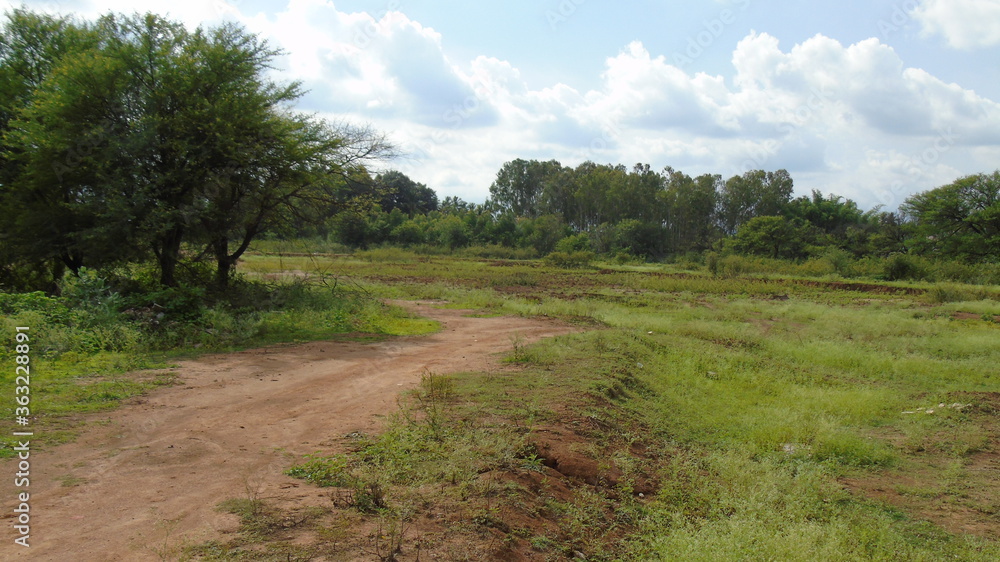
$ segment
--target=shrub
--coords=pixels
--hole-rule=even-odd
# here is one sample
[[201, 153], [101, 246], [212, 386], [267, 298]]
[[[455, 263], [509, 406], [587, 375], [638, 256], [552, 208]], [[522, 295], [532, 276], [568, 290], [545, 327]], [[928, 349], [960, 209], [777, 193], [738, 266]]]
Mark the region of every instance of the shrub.
[[550, 265], [557, 267], [572, 268], [576, 268], [589, 266], [595, 258], [595, 253], [588, 251], [577, 251], [570, 253], [557, 251], [549, 254], [545, 257], [545, 262]]
[[888, 281], [910, 280], [916, 280], [922, 277], [923, 273], [913, 257], [905, 254], [894, 254], [887, 259], [884, 265], [882, 277]]
[[565, 237], [555, 245], [555, 251], [570, 254], [576, 252], [580, 252], [591, 251], [590, 237], [586, 232]]
[[705, 261], [707, 269], [713, 276], [717, 276], [719, 273], [719, 255], [714, 252], [708, 252], [705, 257]]

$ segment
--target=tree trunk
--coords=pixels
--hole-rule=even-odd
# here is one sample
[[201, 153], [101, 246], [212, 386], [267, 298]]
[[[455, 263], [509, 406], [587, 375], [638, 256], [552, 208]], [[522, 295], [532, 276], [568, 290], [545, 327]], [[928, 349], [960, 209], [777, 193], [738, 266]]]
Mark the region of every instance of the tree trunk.
[[176, 280], [176, 267], [180, 257], [180, 250], [183, 232], [183, 228], [179, 226], [174, 226], [160, 238], [160, 247], [158, 252], [156, 252], [161, 275], [160, 280], [161, 285], [168, 287], [176, 287], [178, 284]]
[[229, 254], [228, 241], [228, 237], [222, 237], [212, 242], [213, 250], [217, 265], [215, 284], [218, 289], [224, 289], [228, 288], [232, 270], [235, 261]]

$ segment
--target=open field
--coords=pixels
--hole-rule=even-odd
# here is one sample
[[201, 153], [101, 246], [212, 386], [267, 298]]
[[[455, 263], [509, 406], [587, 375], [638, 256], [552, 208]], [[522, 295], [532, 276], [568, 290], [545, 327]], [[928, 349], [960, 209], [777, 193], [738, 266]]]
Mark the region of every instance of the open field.
[[[323, 401], [325, 410], [289, 419], [267, 415], [242, 425], [256, 445], [238, 453], [241, 470], [218, 464], [197, 478], [213, 493], [201, 496], [191, 483], [201, 519], [220, 522], [207, 534], [182, 513], [148, 512], [118, 540], [128, 546], [120, 559], [213, 560], [556, 560], [574, 557], [590, 560], [994, 560], [1000, 558], [1000, 345], [1000, 291], [994, 286], [915, 284], [821, 278], [719, 276], [658, 265], [614, 265], [562, 270], [539, 262], [424, 257], [390, 249], [349, 256], [248, 256], [239, 267], [247, 277], [324, 284], [364, 299], [433, 300], [419, 314], [447, 322], [491, 321], [510, 327], [470, 365], [446, 354], [477, 343], [479, 331], [465, 328], [422, 368], [377, 370], [400, 380], [370, 395], [373, 408], [338, 426], [342, 396], [320, 379], [308, 395]], [[148, 394], [117, 412], [81, 412], [80, 442], [47, 446], [86, 449], [111, 428], [167, 396], [177, 406], [194, 407], [185, 377], [201, 375], [180, 367], [162, 380], [146, 371], [114, 378]], [[48, 478], [64, 480], [53, 494], [70, 505], [110, 479], [85, 475], [87, 464], [49, 468]], [[337, 343], [374, 358], [387, 345], [430, 345], [441, 334]], [[561, 335], [530, 343], [537, 336], [517, 325], [540, 315], [562, 325]], [[100, 461], [100, 450], [80, 462], [132, 466], [127, 447]], [[295, 350], [283, 369], [313, 369], [318, 358]], [[203, 380], [205, 391], [234, 383]], [[251, 387], [240, 388], [248, 400], [262, 399]], [[295, 426], [295, 437], [281, 438], [288, 422]], [[394, 323], [417, 321], [396, 312]], [[164, 491], [150, 480], [142, 488]]]
[[[954, 554], [963, 559], [992, 559], [998, 552], [993, 541], [1000, 537], [1000, 480], [996, 417], [1000, 403], [999, 292], [996, 287], [794, 278], [722, 277], [658, 266], [557, 269], [530, 262], [419, 257], [396, 251], [335, 258], [251, 256], [245, 270], [276, 275], [275, 265], [298, 274], [342, 276], [379, 295], [396, 298], [436, 298], [495, 314], [548, 315], [580, 322], [588, 331], [510, 353], [524, 371], [499, 384], [483, 373], [454, 376], [458, 406], [524, 425], [544, 464], [557, 464], [544, 452], [553, 431], [592, 462], [608, 461], [605, 475], [633, 471], [613, 485], [572, 489], [602, 505], [585, 515], [527, 501], [524, 481], [511, 484], [505, 509], [512, 520], [501, 526], [508, 551], [556, 557], [580, 551], [590, 558], [775, 559], [933, 559]], [[520, 400], [496, 396], [516, 395], [535, 404], [529, 413], [509, 409]], [[636, 480], [656, 491], [635, 496]]]

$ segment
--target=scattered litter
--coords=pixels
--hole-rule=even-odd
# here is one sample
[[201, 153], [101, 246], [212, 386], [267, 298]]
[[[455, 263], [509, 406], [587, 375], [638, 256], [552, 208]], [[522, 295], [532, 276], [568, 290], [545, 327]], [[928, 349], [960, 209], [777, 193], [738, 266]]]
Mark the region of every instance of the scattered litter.
[[[937, 408], [942, 409], [949, 409], [961, 411], [963, 409], [972, 405], [970, 404], [966, 404], [956, 403], [949, 405], [944, 403], [940, 403]], [[914, 410], [904, 411], [901, 413], [905, 415], [910, 415], [922, 413], [927, 414], [934, 414], [936, 410], [932, 407], [930, 408], [919, 408]]]
[[811, 448], [810, 446], [801, 444], [790, 443], [786, 443], [782, 445], [782, 450], [787, 454], [791, 455], [801, 451], [808, 452]]

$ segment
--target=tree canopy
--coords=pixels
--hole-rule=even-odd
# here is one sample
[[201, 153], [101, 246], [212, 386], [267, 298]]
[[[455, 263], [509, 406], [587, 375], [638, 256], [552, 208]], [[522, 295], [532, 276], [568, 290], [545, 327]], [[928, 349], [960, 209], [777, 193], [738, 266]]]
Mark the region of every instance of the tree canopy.
[[990, 174], [980, 174], [963, 177], [952, 183], [908, 198], [902, 210], [913, 218], [918, 234], [914, 242], [916, 248], [926, 252], [974, 260], [1000, 260], [1000, 170]]
[[180, 24], [153, 14], [126, 16], [110, 14], [91, 24], [19, 11], [9, 14], [0, 42], [0, 113], [3, 120], [3, 203], [12, 213], [2, 223], [10, 259], [56, 264], [53, 271], [122, 262], [150, 255], [157, 261], [162, 285], [176, 285], [176, 270], [186, 250], [195, 261], [209, 255], [216, 262], [216, 282], [224, 287], [238, 258], [259, 235], [294, 217], [317, 218], [358, 193], [357, 173], [368, 162], [389, 156], [393, 150], [383, 136], [369, 129], [330, 123], [292, 111], [291, 104], [303, 94], [298, 83], [279, 84], [268, 77], [272, 61], [281, 53], [235, 24], [188, 31]]

